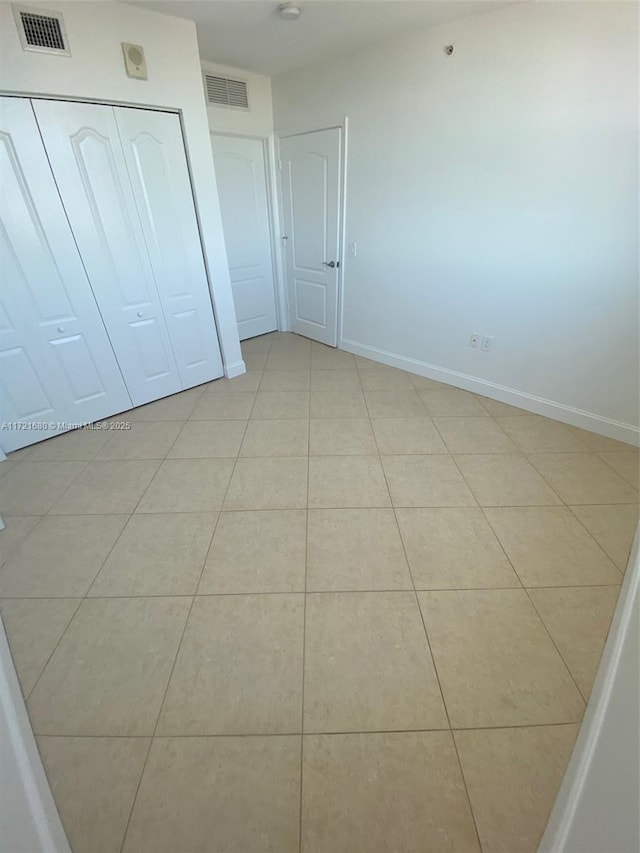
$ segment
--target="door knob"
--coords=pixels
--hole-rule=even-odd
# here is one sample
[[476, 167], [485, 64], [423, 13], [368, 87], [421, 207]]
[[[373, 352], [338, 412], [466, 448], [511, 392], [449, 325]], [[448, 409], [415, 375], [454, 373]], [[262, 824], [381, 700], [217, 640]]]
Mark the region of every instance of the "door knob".
[[137, 317], [140, 318], [144, 317], [143, 316], [143, 312], [139, 311], [137, 313]]
[[59, 335], [60, 334], [64, 333], [64, 327], [58, 327], [57, 331], [58, 331]]
[[333, 269], [339, 266], [339, 262], [332, 261], [330, 262], [323, 262], [323, 265]]

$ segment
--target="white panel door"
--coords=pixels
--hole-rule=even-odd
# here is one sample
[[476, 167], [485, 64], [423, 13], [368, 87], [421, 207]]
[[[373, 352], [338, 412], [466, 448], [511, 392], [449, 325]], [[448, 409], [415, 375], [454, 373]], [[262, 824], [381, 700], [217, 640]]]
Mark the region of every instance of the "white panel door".
[[[63, 431], [66, 426], [91, 422], [131, 407], [131, 403], [61, 204], [29, 100], [3, 97], [0, 101], [0, 395], [1, 419], [5, 425], [0, 433], [0, 446], [8, 452]], [[19, 422], [23, 429], [7, 429], [6, 423]], [[47, 428], [29, 429], [37, 423]]]
[[212, 134], [212, 145], [225, 240], [240, 340], [271, 332], [277, 328], [275, 290], [274, 286], [264, 146], [261, 140]]
[[287, 283], [289, 299], [291, 327], [294, 332], [332, 346], [337, 346], [337, 317], [339, 262], [340, 130], [335, 128], [283, 138], [280, 142], [280, 154], [282, 165], [282, 192], [286, 242]]
[[184, 388], [207, 382], [223, 375], [222, 363], [200, 239], [179, 117], [175, 114], [128, 108], [115, 108], [115, 115], [127, 167], [179, 373]]
[[107, 106], [57, 101], [33, 100], [33, 106], [58, 188], [90, 281], [132, 400], [136, 406], [176, 392], [182, 388], [146, 247], [125, 163], [113, 109]]

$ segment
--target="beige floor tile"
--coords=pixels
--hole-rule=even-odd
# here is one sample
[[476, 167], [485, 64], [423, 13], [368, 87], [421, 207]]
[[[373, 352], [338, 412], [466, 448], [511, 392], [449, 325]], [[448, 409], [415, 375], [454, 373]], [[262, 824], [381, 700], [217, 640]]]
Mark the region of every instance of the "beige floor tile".
[[209, 853], [297, 853], [299, 832], [300, 766], [300, 737], [270, 737], [180, 738], [159, 738], [154, 741], [142, 781], [122, 853], [186, 853], [191, 850]]
[[528, 455], [531, 462], [566, 503], [578, 505], [583, 504], [600, 504], [630, 503], [638, 500], [638, 492], [593, 453], [538, 453]]
[[517, 448], [505, 433], [491, 417], [435, 417], [434, 422], [450, 452], [464, 454], [489, 453], [510, 453], [517, 452]]
[[113, 461], [94, 461], [89, 463], [53, 507], [50, 513], [59, 515], [90, 514], [110, 514], [132, 513], [160, 466], [160, 462], [156, 460]]
[[481, 510], [473, 507], [463, 508], [397, 509], [397, 518], [416, 589], [447, 589], [520, 587], [520, 583]]
[[241, 457], [300, 456], [308, 456], [309, 421], [305, 419], [292, 420], [253, 420], [249, 421], [240, 452]]
[[205, 513], [177, 513], [152, 515], [139, 514], [132, 516], [89, 591], [89, 596], [163, 596], [194, 595], [216, 524], [216, 515]]
[[371, 419], [380, 454], [416, 454], [447, 453], [447, 449], [431, 418], [389, 418]]
[[305, 508], [307, 499], [307, 471], [308, 463], [306, 458], [282, 457], [278, 458], [241, 458], [237, 461], [223, 507], [227, 510], [292, 509]]
[[28, 696], [80, 603], [79, 599], [7, 599], [0, 601], [0, 609], [12, 656], [24, 696]]
[[524, 456], [507, 454], [481, 454], [477, 455], [461, 455], [456, 457], [456, 461], [475, 496], [481, 506], [560, 505], [561, 500]]
[[323, 370], [311, 370], [311, 391], [361, 391], [360, 377], [357, 371], [353, 369]]
[[311, 418], [358, 418], [369, 417], [363, 393], [359, 390], [352, 391], [311, 391], [310, 414]]
[[305, 736], [304, 743], [302, 820], [302, 850], [306, 853], [386, 853], [393, 851], [404, 853], [480, 853], [474, 825], [451, 734], [447, 732], [404, 732]]
[[15, 550], [24, 540], [41, 520], [41, 516], [30, 516], [7, 516], [3, 518], [5, 527], [0, 532], [0, 566], [2, 566]]
[[[18, 460], [7, 458], [0, 461], [0, 478], [4, 475], [10, 470], [14, 467]], [[30, 453], [33, 448], [27, 448]]]
[[267, 353], [271, 350], [273, 343], [273, 332], [253, 338], [247, 339], [241, 342], [241, 348], [244, 359], [248, 353]]
[[419, 392], [427, 412], [431, 416], [485, 416], [489, 414], [472, 393], [458, 389], [444, 390], [431, 390], [427, 389]]
[[257, 395], [251, 417], [255, 419], [305, 419], [309, 417], [309, 393], [305, 391], [295, 391], [269, 392], [261, 390]]
[[529, 416], [531, 412], [525, 409], [517, 407], [477, 394], [475, 396], [477, 400], [489, 414], [495, 417]]
[[391, 509], [310, 510], [308, 524], [307, 588], [312, 591], [373, 590], [413, 589], [394, 513]]
[[38, 739], [39, 749], [62, 821], [74, 853], [119, 853], [149, 746], [149, 738], [105, 738], [43, 737]]
[[451, 385], [430, 378], [410, 373], [408, 375], [412, 386], [418, 391], [426, 390], [454, 390]]
[[574, 722], [581, 718], [584, 703], [571, 677], [524, 590], [495, 590], [422, 592], [418, 594], [452, 728], [528, 725]]
[[262, 510], [251, 512], [229, 512], [221, 513], [197, 594], [236, 593], [297, 592], [305, 591], [306, 515], [305, 510], [291, 510], [269, 511]]
[[255, 393], [213, 394], [205, 393], [197, 403], [190, 417], [191, 420], [247, 420], [251, 413], [256, 395]]
[[263, 375], [262, 369], [249, 369], [248, 367], [247, 372], [231, 379], [221, 378], [208, 383], [204, 387], [204, 391], [206, 395], [223, 395], [257, 391]]
[[360, 380], [362, 387], [365, 391], [382, 390], [409, 390], [414, 388], [407, 374], [402, 371], [394, 368], [381, 365], [379, 366], [360, 370]]
[[507, 507], [486, 509], [486, 514], [522, 582], [525, 587], [564, 586], [576, 586], [621, 583], [620, 573], [613, 563], [566, 507]]
[[28, 705], [34, 732], [39, 735], [116, 736], [152, 735], [192, 599], [184, 598], [146, 598], [86, 599], [81, 605], [32, 692]]
[[265, 392], [292, 392], [309, 391], [310, 385], [310, 370], [270, 370], [263, 373], [260, 385], [260, 391]]
[[266, 364], [268, 356], [268, 352], [248, 352], [243, 357], [247, 371], [253, 372], [258, 370], [262, 371]]
[[365, 391], [365, 399], [369, 413], [372, 418], [398, 418], [425, 417], [425, 409], [416, 390], [391, 390]]
[[220, 509], [229, 483], [234, 464], [232, 459], [171, 459], [162, 463], [151, 485], [138, 505], [137, 511], [145, 513], [180, 512], [213, 512]]
[[603, 452], [598, 454], [601, 459], [637, 490], [640, 488], [640, 458], [636, 452], [633, 451], [629, 452]]
[[183, 425], [182, 421], [177, 422], [165, 421], [144, 422], [132, 422], [130, 430], [113, 431], [105, 446], [99, 451], [95, 458], [102, 460], [164, 459], [179, 433]]
[[459, 506], [475, 506], [476, 502], [454, 462], [451, 457], [442, 455], [426, 455], [404, 456], [399, 455], [383, 457], [383, 466], [394, 506], [400, 507]]
[[80, 597], [84, 596], [128, 520], [126, 515], [107, 515], [103, 516], [67, 516], [58, 517], [50, 516], [44, 519], [14, 552], [0, 571], [0, 596], [20, 598], [51, 598]]
[[619, 593], [619, 586], [603, 586], [588, 588], [534, 589], [529, 593], [535, 607], [553, 639], [584, 697], [588, 700], [595, 677]]
[[184, 421], [189, 417], [203, 392], [203, 387], [199, 386], [161, 399], [133, 409], [127, 413], [127, 419], [131, 421]]
[[179, 435], [170, 450], [167, 458], [232, 458], [237, 456], [243, 439], [247, 424], [247, 420], [227, 420], [213, 421], [189, 421], [185, 423]]
[[158, 735], [268, 734], [301, 732], [304, 608], [304, 596], [295, 594], [227, 595], [196, 598], [171, 678], [158, 726]]
[[313, 342], [311, 346], [311, 365], [312, 369], [351, 369], [355, 368], [355, 359], [352, 354], [320, 344]]
[[618, 505], [616, 506], [579, 506], [571, 507], [572, 511], [622, 572], [626, 570], [631, 547], [638, 523], [639, 510], [637, 505]]
[[588, 448], [580, 441], [568, 426], [548, 418], [535, 415], [497, 417], [498, 423], [522, 452], [535, 452], [540, 451], [559, 452], [584, 451]]
[[305, 656], [304, 730], [311, 733], [446, 728], [448, 724], [437, 680], [414, 592], [350, 592], [342, 593], [311, 594], [307, 596]]
[[265, 365], [265, 371], [278, 370], [309, 370], [311, 365], [311, 355], [310, 350], [296, 351], [272, 351], [268, 356]]
[[455, 732], [454, 734], [484, 853], [536, 853], [570, 756], [578, 728], [575, 724], [541, 727]]
[[[310, 455], [376, 455], [377, 449], [370, 423], [369, 418], [340, 418], [332, 419], [312, 419], [310, 423]], [[325, 371], [325, 375], [333, 375], [335, 371]]]
[[16, 463], [0, 480], [0, 504], [2, 515], [45, 515], [61, 498], [67, 487], [80, 475], [88, 463], [80, 461], [31, 461], [27, 458]]
[[600, 452], [615, 451], [640, 453], [640, 451], [632, 445], [586, 430], [575, 427], [569, 427], [572, 431], [582, 443], [586, 445], [590, 450]]
[[73, 430], [47, 440], [39, 442], [32, 447], [29, 457], [32, 461], [91, 461], [103, 447], [113, 434], [107, 430], [87, 428]]
[[309, 458], [309, 508], [357, 507], [381, 507], [390, 506], [391, 502], [382, 467], [378, 458], [371, 456], [319, 456]]

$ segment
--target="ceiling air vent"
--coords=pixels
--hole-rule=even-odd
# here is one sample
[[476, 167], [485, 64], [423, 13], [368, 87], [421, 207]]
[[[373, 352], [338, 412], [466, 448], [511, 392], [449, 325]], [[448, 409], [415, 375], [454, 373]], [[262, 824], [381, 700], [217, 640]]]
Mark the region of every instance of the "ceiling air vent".
[[23, 6], [12, 6], [21, 43], [24, 50], [70, 55], [67, 37], [63, 17], [60, 13]]
[[205, 75], [205, 82], [208, 102], [212, 104], [234, 107], [249, 110], [247, 86], [247, 82], [206, 74]]

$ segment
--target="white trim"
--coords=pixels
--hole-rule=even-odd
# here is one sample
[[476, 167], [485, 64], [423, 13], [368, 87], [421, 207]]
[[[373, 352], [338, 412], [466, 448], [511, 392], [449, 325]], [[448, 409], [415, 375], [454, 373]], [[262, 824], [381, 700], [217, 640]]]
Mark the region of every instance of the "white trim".
[[466, 374], [342, 338], [339, 342], [339, 348], [357, 355], [422, 376], [436, 380], [511, 405], [636, 446], [640, 446], [640, 428], [610, 419], [569, 406]]
[[229, 365], [225, 365], [224, 369], [226, 378], [231, 379], [236, 377], [242, 375], [247, 372], [245, 363], [242, 359]]
[[28, 850], [32, 853], [71, 853], [42, 765], [11, 656], [3, 624], [0, 618], [0, 741], [2, 745], [2, 760], [1, 764], [2, 790], [11, 795], [7, 802], [11, 804], [12, 814], [4, 818], [11, 827], [11, 838], [0, 838], [0, 849], [5, 850]]
[[[638, 688], [629, 683], [623, 684], [623, 679], [632, 668], [637, 685], [637, 623], [640, 604], [640, 525], [637, 530], [626, 573], [592, 692], [568, 767], [546, 829], [538, 849], [539, 853], [586, 853], [582, 842], [572, 839], [572, 833], [583, 839], [591, 830], [584, 824], [585, 814], [603, 827], [603, 835], [608, 833], [610, 825], [620, 826], [619, 816], [621, 812], [626, 828], [635, 823], [636, 839], [626, 838], [624, 851], [638, 850], [637, 823], [637, 792], [615, 790], [620, 780], [613, 778], [602, 778], [603, 771], [597, 760], [610, 748], [615, 714], [614, 703], [626, 705], [622, 730], [616, 729], [615, 734], [621, 745], [619, 749], [632, 751], [629, 760], [637, 765], [638, 756], [634, 754], [634, 742], [638, 737], [638, 696], [633, 696], [630, 704], [636, 703], [634, 721], [634, 709], [624, 700]], [[620, 812], [612, 811], [600, 796], [597, 803], [593, 802], [594, 790], [602, 791], [611, 788], [611, 796]], [[609, 849], [623, 853], [622, 848], [616, 846]], [[595, 816], [592, 811], [593, 806], [601, 812]], [[626, 670], [622, 663], [626, 655]], [[600, 850], [600, 842], [593, 840]], [[628, 813], [629, 801], [632, 811]]]
[[[339, 173], [338, 226], [338, 258], [340, 263], [337, 280], [336, 347], [341, 347], [343, 320], [343, 300], [345, 276], [346, 230], [346, 196], [348, 137], [348, 116], [343, 116], [337, 119], [315, 123], [312, 127], [306, 126], [301, 128], [276, 130], [274, 136], [274, 146], [277, 159], [280, 163], [280, 140], [291, 137], [305, 135], [325, 130], [340, 129]], [[290, 308], [288, 294], [286, 255], [282, 240], [279, 240], [279, 258], [282, 274], [282, 281], [287, 307], [287, 323], [282, 330], [287, 331], [291, 330]], [[280, 232], [284, 235], [284, 227], [282, 197], [282, 179], [280, 171], [277, 183], [277, 191], [274, 195], [279, 211]]]

